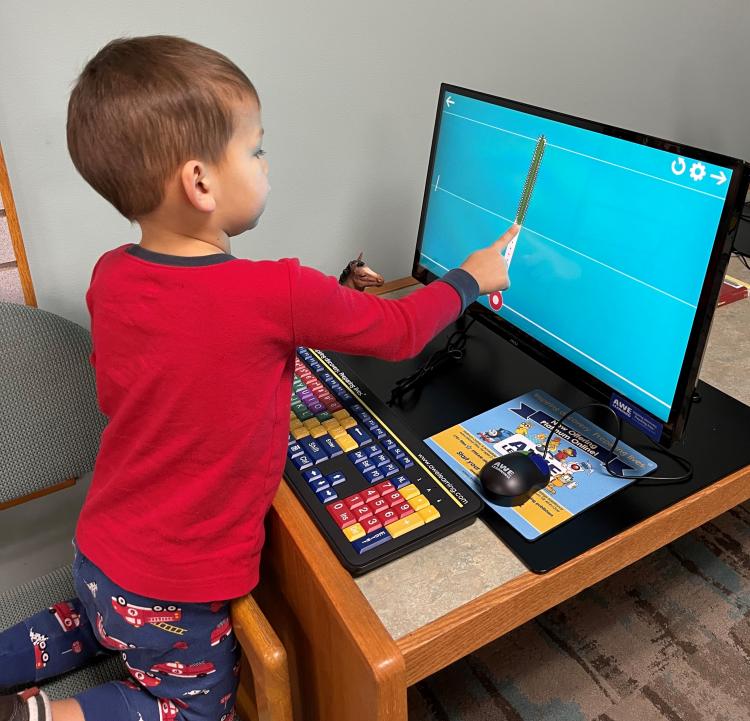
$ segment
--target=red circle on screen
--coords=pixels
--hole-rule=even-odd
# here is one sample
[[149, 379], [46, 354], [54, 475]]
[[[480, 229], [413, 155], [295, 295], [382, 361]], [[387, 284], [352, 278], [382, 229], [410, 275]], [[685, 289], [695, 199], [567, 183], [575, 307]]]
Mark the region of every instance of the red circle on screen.
[[499, 292], [494, 292], [489, 295], [489, 302], [492, 309], [497, 311], [501, 309], [503, 304], [502, 294]]

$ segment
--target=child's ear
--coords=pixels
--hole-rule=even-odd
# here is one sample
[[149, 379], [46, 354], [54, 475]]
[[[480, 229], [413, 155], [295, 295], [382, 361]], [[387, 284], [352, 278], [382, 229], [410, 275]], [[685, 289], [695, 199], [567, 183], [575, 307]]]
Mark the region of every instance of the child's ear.
[[213, 193], [212, 180], [210, 176], [208, 167], [204, 162], [197, 160], [190, 160], [183, 165], [180, 176], [183, 189], [190, 203], [198, 210], [204, 212], [213, 212], [216, 207], [216, 200]]

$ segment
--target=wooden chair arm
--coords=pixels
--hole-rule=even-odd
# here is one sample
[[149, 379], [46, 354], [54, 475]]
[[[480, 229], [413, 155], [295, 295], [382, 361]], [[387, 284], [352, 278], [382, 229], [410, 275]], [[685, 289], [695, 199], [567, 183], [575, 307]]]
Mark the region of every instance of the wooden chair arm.
[[231, 613], [234, 630], [250, 668], [252, 688], [248, 688], [248, 680], [241, 677], [237, 703], [239, 711], [246, 717], [255, 715], [261, 721], [292, 721], [292, 707], [287, 655], [285, 649], [275, 632], [251, 595], [232, 600]]

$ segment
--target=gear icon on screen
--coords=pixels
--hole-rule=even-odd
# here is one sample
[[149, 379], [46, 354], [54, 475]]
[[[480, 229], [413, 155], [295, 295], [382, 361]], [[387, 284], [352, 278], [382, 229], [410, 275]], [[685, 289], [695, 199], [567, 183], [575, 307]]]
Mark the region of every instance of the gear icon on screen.
[[694, 162], [691, 167], [689, 173], [692, 180], [697, 181], [701, 181], [705, 177], [706, 173], [706, 166], [699, 162]]

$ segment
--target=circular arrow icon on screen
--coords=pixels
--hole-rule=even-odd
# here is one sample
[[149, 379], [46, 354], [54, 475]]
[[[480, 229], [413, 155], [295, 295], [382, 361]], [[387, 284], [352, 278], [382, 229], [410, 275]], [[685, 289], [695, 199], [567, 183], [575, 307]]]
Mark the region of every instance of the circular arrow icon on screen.
[[679, 157], [674, 161], [672, 162], [671, 167], [672, 173], [678, 176], [681, 175], [685, 172], [687, 166], [685, 161], [683, 157]]

